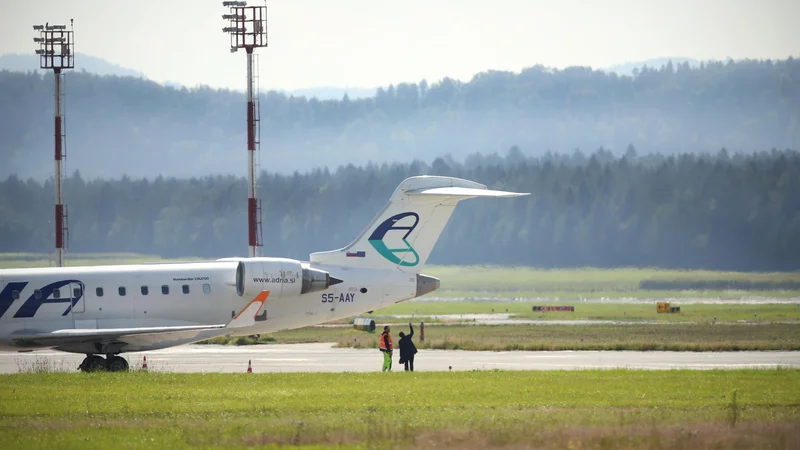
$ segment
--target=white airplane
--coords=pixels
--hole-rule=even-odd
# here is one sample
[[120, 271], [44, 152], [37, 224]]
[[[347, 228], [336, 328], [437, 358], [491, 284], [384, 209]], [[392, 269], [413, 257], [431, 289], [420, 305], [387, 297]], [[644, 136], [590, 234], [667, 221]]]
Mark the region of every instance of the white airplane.
[[406, 178], [398, 187], [385, 207], [353, 243], [343, 249], [311, 254], [308, 262], [282, 258], [231, 258], [202, 262], [0, 270], [0, 350], [25, 351], [46, 348], [87, 355], [79, 367], [83, 370], [127, 371], [129, 363], [118, 354], [167, 348], [221, 336], [252, 335], [308, 326], [356, 315], [426, 294], [439, 288], [439, 280], [419, 273], [458, 201], [475, 197], [514, 197], [528, 194], [489, 190], [484, 185], [456, 178], [432, 176]]

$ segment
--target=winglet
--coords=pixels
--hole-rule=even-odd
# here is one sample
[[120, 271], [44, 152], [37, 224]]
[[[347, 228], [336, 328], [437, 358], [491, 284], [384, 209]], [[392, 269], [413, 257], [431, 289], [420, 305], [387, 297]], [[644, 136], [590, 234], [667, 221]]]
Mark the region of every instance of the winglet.
[[228, 323], [224, 328], [242, 328], [255, 325], [256, 321], [256, 317], [263, 307], [269, 295], [270, 291], [264, 290], [257, 295], [243, 310], [232, 319]]

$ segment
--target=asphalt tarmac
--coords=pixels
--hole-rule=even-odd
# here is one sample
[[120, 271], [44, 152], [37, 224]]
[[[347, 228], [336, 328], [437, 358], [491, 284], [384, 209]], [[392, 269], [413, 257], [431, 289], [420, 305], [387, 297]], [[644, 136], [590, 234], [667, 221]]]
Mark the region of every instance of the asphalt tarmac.
[[[800, 352], [654, 352], [618, 351], [501, 352], [446, 350], [422, 350], [415, 356], [416, 371], [481, 370], [566, 370], [623, 368], [657, 370], [682, 369], [725, 369], [791, 367], [800, 369]], [[250, 360], [254, 372], [365, 372], [381, 371], [382, 357], [377, 349], [346, 349], [332, 348], [332, 344], [306, 344], [241, 346], [189, 345], [156, 351], [123, 355], [133, 368], [140, 368], [146, 355], [149, 371], [182, 372], [245, 372]], [[40, 368], [57, 371], [75, 372], [84, 356], [48, 350], [26, 353], [0, 353], [0, 373], [30, 372]], [[399, 355], [395, 352], [393, 371], [402, 371], [403, 367], [398, 363]]]

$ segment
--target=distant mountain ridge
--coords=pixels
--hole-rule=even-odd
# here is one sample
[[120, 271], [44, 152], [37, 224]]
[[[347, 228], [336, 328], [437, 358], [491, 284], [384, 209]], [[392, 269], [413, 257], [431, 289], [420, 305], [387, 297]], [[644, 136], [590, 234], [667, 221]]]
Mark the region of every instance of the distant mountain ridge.
[[[375, 97], [378, 87], [355, 87], [319, 86], [295, 89], [279, 89], [279, 91], [297, 97], [316, 98], [320, 100], [341, 100], [346, 94], [350, 100]], [[102, 76], [108, 75], [149, 79], [144, 73], [109, 62], [102, 58], [84, 54], [77, 54], [75, 71], [83, 71]], [[636, 71], [646, 67], [653, 69], [659, 69], [671, 62], [675, 66], [686, 63], [692, 68], [700, 67], [701, 61], [696, 59], [681, 57], [657, 58], [597, 68], [595, 69], [614, 74], [630, 76]], [[39, 56], [31, 54], [8, 54], [0, 56], [0, 70], [6, 70], [20, 72], [38, 71], [45, 72], [39, 68]], [[167, 81], [160, 83], [164, 86], [179, 89], [188, 87], [176, 81]]]
[[671, 62], [675, 66], [680, 64], [687, 63], [690, 68], [697, 68], [701, 65], [701, 61], [696, 59], [680, 57], [674, 57], [670, 58], [659, 58], [649, 59], [644, 61], [632, 62], [605, 67], [597, 69], [607, 72], [612, 72], [621, 75], [632, 76], [635, 70], [640, 71], [644, 66], [652, 69], [659, 69], [665, 66]]
[[[128, 68], [115, 64], [109, 62], [104, 59], [85, 54], [77, 53], [75, 56], [75, 71], [84, 71], [93, 74], [103, 76], [109, 75], [114, 76], [142, 78], [147, 79], [146, 75], [133, 69]], [[8, 54], [4, 55], [0, 55], [0, 70], [7, 70], [17, 72], [28, 72], [32, 71], [45, 72], [45, 70], [39, 68], [39, 56], [34, 54]]]
[[[425, 161], [448, 155], [459, 161], [475, 154], [503, 153], [515, 146], [527, 157], [553, 152], [592, 152], [600, 148], [622, 155], [631, 144], [639, 154], [658, 153], [716, 152], [724, 147], [735, 153], [800, 147], [800, 59], [791, 59], [771, 61], [706, 62], [696, 69], [673, 61], [673, 70], [641, 70], [633, 79], [585, 67], [571, 67], [562, 70], [536, 66], [517, 72], [491, 71], [476, 74], [468, 83], [448, 78], [436, 82], [404, 83], [378, 88], [373, 97], [324, 100], [271, 91], [260, 93], [261, 168], [270, 172], [288, 173], [340, 166]], [[143, 78], [104, 76], [78, 72], [70, 75], [66, 113], [69, 171], [78, 169], [84, 177], [120, 177], [194, 176], [243, 173], [246, 163], [245, 93], [201, 87], [175, 89]], [[52, 80], [35, 74], [1, 71], [0, 80], [0, 179], [13, 174], [44, 179], [52, 175]]]
[[301, 96], [309, 98], [316, 98], [320, 100], [341, 100], [346, 94], [350, 100], [374, 97], [378, 88], [345, 87], [345, 88], [325, 86], [316, 87], [288, 90], [284, 92], [296, 96]]
[[[377, 88], [321, 86], [280, 91], [298, 97], [316, 98], [320, 100], [341, 100], [345, 94], [351, 99], [374, 97]], [[145, 74], [136, 70], [118, 65], [101, 58], [85, 54], [76, 54], [76, 63], [75, 71], [79, 72], [83, 71], [100, 76], [109, 76], [131, 77], [149, 79]], [[7, 54], [0, 56], [0, 71], [5, 70], [16, 72], [28, 72], [35, 71], [43, 74], [47, 71], [39, 68], [39, 56], [34, 54]], [[173, 81], [167, 81], [159, 83], [164, 86], [179, 89], [187, 87], [181, 83]]]

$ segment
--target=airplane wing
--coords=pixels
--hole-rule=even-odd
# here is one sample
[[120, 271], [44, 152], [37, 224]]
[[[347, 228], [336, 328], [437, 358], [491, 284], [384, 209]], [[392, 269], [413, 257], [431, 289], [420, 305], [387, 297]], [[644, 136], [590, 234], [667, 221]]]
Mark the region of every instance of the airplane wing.
[[140, 346], [145, 346], [157, 341], [174, 341], [176, 346], [185, 341], [202, 340], [228, 334], [234, 329], [247, 327], [255, 324], [255, 317], [262, 308], [270, 291], [262, 291], [238, 314], [226, 324], [187, 326], [150, 327], [128, 328], [98, 329], [63, 329], [50, 332], [13, 336], [12, 340], [17, 346], [30, 348], [39, 347], [57, 347], [74, 344], [91, 343], [125, 345], [133, 347]]

